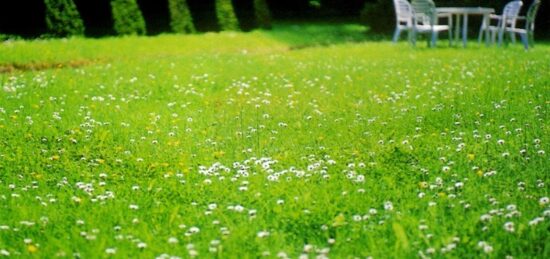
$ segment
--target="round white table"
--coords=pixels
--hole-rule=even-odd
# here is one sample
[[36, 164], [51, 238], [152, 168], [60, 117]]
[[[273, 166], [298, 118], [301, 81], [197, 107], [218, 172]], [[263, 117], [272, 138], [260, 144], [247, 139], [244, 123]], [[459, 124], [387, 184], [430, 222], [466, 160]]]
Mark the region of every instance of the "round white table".
[[[478, 7], [441, 7], [436, 9], [437, 14], [450, 14], [456, 17], [455, 28], [455, 39], [459, 39], [460, 24], [460, 20], [461, 16], [463, 17], [462, 34], [462, 38], [463, 46], [466, 47], [467, 43], [468, 19], [468, 15], [482, 15], [484, 24], [489, 24], [489, 20], [490, 14], [492, 14], [496, 11], [492, 8]], [[486, 44], [489, 45], [489, 40], [488, 31], [486, 31]]]

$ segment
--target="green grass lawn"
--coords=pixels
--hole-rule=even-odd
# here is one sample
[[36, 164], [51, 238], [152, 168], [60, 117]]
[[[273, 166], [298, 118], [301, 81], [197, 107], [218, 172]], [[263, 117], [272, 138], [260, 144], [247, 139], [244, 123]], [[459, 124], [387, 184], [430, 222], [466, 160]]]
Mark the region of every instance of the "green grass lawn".
[[501, 48], [480, 46], [473, 42], [466, 48], [449, 48], [444, 41], [434, 50], [420, 43], [416, 49], [403, 42], [394, 45], [384, 41], [369, 42], [362, 26], [284, 25], [271, 32], [205, 34], [199, 35], [3, 42], [0, 48], [0, 213], [0, 254], [14, 257], [151, 258], [157, 257], [242, 258], [270, 257], [395, 258], [433, 257], [550, 258], [549, 146], [550, 46], [542, 43], [527, 52], [518, 44]]

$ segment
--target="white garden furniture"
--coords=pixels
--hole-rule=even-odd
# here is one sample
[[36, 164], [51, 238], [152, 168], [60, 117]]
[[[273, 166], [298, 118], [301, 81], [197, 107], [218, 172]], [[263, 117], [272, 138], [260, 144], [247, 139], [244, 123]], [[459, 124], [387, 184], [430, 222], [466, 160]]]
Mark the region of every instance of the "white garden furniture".
[[[447, 31], [449, 36], [449, 44], [452, 44], [452, 35], [451, 31], [452, 25], [452, 18], [451, 14], [443, 13], [438, 13], [436, 10], [436, 6], [432, 0], [413, 0], [411, 4], [413, 8], [411, 37], [410, 38], [413, 45], [417, 44], [416, 43], [416, 39], [417, 33], [424, 33], [432, 35], [428, 40], [428, 46], [435, 47], [439, 31]], [[447, 24], [443, 25], [438, 24], [440, 18], [446, 18]]]
[[[495, 44], [497, 33], [499, 38], [498, 41], [499, 45], [502, 43], [505, 31], [509, 31], [512, 42], [515, 42], [515, 33], [511, 32], [516, 27], [516, 23], [518, 19], [518, 15], [522, 5], [523, 5], [522, 1], [514, 0], [505, 5], [503, 10], [502, 15], [491, 15], [489, 20], [484, 20], [481, 26], [479, 37], [479, 42], [481, 42], [482, 38], [485, 33], [486, 37], [490, 34], [491, 40]], [[495, 26], [490, 23], [495, 20], [497, 23]]]
[[520, 16], [516, 19], [525, 22], [525, 27], [523, 28], [512, 27], [506, 26], [504, 29], [505, 31], [510, 33], [519, 34], [522, 42], [525, 48], [528, 49], [530, 45], [534, 45], [534, 38], [535, 20], [541, 1], [539, 0], [534, 0], [530, 6], [525, 16]]
[[[482, 20], [486, 23], [488, 22], [490, 15], [496, 11], [492, 8], [480, 7], [442, 7], [440, 8], [436, 8], [436, 12], [444, 14], [450, 14], [455, 17], [455, 21], [453, 22], [455, 29], [455, 40], [462, 38], [462, 44], [464, 48], [467, 44], [468, 20], [469, 16], [476, 15], [482, 16]], [[489, 44], [487, 35], [486, 40], [487, 45]], [[461, 26], [461, 17], [462, 19], [462, 29]], [[485, 32], [488, 34], [488, 31]]]
[[398, 40], [400, 35], [403, 30], [407, 30], [409, 34], [409, 39], [411, 35], [413, 16], [413, 12], [411, 4], [406, 0], [393, 0], [395, 10], [396, 20], [396, 26], [395, 31], [393, 36], [393, 40], [394, 44]]

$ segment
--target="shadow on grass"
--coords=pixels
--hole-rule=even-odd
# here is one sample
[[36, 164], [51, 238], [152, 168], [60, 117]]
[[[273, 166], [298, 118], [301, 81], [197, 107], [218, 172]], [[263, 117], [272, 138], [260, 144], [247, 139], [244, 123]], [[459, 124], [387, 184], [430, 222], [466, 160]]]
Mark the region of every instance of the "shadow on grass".
[[379, 35], [370, 33], [368, 27], [357, 23], [329, 22], [295, 22], [288, 21], [284, 22], [279, 22], [275, 23], [272, 30], [262, 31], [265, 35], [290, 46], [290, 50], [302, 49], [311, 47], [326, 46], [349, 43], [372, 41], [380, 41], [388, 39], [386, 35]]

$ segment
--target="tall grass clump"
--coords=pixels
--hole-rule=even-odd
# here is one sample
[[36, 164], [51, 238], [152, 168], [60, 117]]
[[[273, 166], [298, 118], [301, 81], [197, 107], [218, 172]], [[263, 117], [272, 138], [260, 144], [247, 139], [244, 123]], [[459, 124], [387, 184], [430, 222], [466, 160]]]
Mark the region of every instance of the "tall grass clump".
[[190, 11], [186, 0], [169, 0], [168, 2], [169, 6], [169, 10], [171, 18], [170, 25], [173, 32], [180, 33], [194, 33], [195, 29]]
[[216, 10], [216, 14], [221, 31], [240, 31], [239, 23], [234, 10], [231, 0], [216, 0], [215, 5]]
[[146, 33], [146, 26], [145, 21], [137, 3], [136, 0], [111, 0], [112, 13], [114, 22], [114, 29], [117, 34], [122, 35], [142, 35]]
[[63, 36], [83, 35], [85, 28], [82, 20], [74, 2], [71, 0], [43, 0], [46, 8], [46, 24], [48, 29], [50, 33], [56, 36]]
[[266, 29], [270, 29], [272, 28], [271, 21], [271, 14], [267, 3], [266, 0], [254, 0], [254, 8], [257, 25], [261, 28]]

